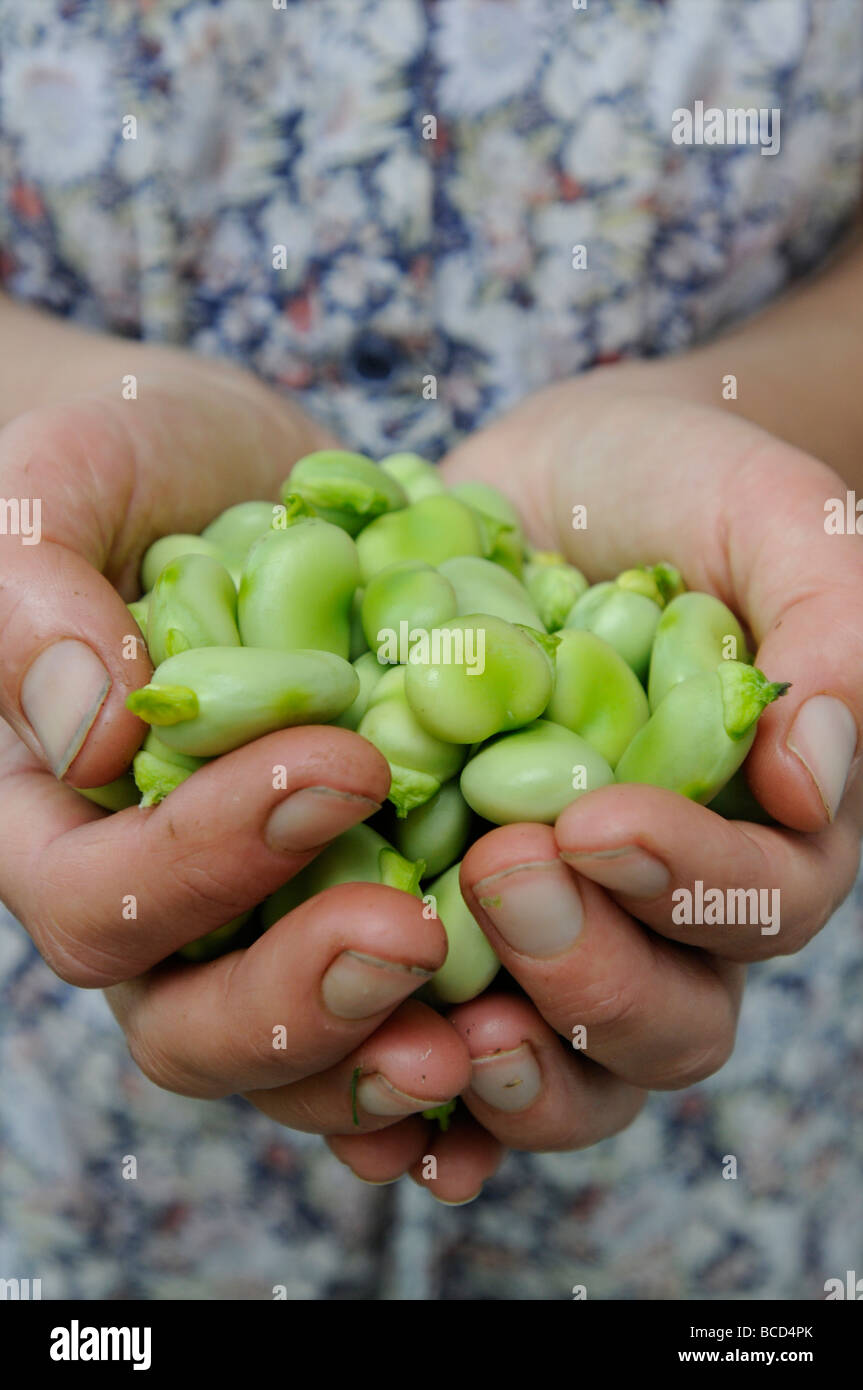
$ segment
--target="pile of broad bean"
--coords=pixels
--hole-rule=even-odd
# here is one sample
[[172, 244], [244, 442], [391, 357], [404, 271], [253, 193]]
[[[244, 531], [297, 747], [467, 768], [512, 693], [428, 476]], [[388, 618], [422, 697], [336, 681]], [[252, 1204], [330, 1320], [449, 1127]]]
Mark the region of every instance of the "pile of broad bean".
[[432, 898], [450, 944], [447, 959], [425, 991], [432, 1000], [457, 1003], [478, 995], [493, 980], [499, 962], [459, 893], [459, 866], [468, 845], [491, 827], [529, 820], [549, 824], [581, 794], [617, 781], [663, 786], [737, 818], [765, 819], [740, 772], [763, 708], [785, 690], [753, 667], [739, 621], [721, 601], [705, 593], [688, 592], [672, 564], [637, 567], [593, 586], [559, 554], [527, 546], [516, 511], [498, 490], [477, 481], [446, 487], [435, 467], [413, 454], [397, 453], [377, 464], [360, 454], [324, 450], [298, 461], [282, 488], [281, 502], [248, 501], [228, 509], [197, 535], [166, 535], [148, 549], [141, 568], [144, 597], [129, 605], [155, 665], [151, 682], [128, 697], [127, 706], [150, 727], [128, 775], [87, 795], [110, 810], [157, 804], [205, 762], [268, 733], [293, 725], [331, 722], [358, 732], [379, 749], [391, 767], [390, 809], [345, 833], [256, 910], [183, 949], [186, 958], [202, 961], [250, 940], [308, 897], [332, 885], [356, 881], [380, 883]]

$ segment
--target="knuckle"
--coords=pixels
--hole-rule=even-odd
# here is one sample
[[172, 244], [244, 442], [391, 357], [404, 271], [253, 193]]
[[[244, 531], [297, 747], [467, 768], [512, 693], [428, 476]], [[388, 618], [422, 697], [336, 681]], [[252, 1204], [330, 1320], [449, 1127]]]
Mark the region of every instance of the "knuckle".
[[132, 978], [139, 971], [127, 962], [121, 962], [95, 942], [81, 935], [73, 936], [57, 923], [54, 918], [43, 918], [30, 928], [34, 942], [48, 967], [65, 983], [84, 989], [102, 989]]
[[160, 1047], [152, 1037], [146, 1035], [131, 1022], [126, 1023], [126, 1041], [133, 1062], [147, 1079], [161, 1089], [178, 1094], [199, 1098], [208, 1097], [213, 1093], [181, 1063], [177, 1057], [170, 1055]]
[[[590, 1028], [609, 1029], [626, 1035], [630, 1029], [637, 1027], [641, 1013], [641, 994], [639, 982], [634, 978], [625, 978], [613, 983], [604, 978], [585, 986], [580, 987], [565, 1012], [567, 1017]], [[572, 1030], [567, 1030], [568, 1037]]]
[[683, 1089], [699, 1083], [721, 1069], [728, 1060], [733, 1050], [735, 1038], [734, 1028], [731, 1024], [724, 1026], [719, 1037], [705, 1044], [692, 1044], [651, 1074], [649, 1083], [651, 1088], [665, 1090]]
[[191, 905], [184, 901], [184, 907], [201, 908], [208, 917], [217, 912], [223, 921], [228, 920], [239, 912], [242, 906], [237, 903], [236, 887], [221, 878], [215, 864], [204, 861], [197, 855], [172, 859], [167, 867], [169, 892], [173, 897], [180, 896], [185, 900], [191, 897]]

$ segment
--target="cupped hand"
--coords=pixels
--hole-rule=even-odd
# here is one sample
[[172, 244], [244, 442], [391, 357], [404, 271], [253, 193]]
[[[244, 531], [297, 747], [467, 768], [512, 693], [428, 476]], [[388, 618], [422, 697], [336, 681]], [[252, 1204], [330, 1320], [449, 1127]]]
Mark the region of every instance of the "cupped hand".
[[[464, 896], [523, 995], [496, 989], [448, 1014], [472, 1056], [472, 1079], [463, 1097], [470, 1115], [435, 1146], [440, 1158], [434, 1182], [405, 1135], [402, 1170], [440, 1195], [443, 1183], [467, 1196], [481, 1184], [485, 1159], [477, 1131], [512, 1149], [575, 1149], [617, 1131], [638, 1112], [646, 1090], [690, 1086], [721, 1067], [732, 1051], [747, 962], [799, 950], [822, 927], [853, 885], [860, 856], [863, 780], [856, 775], [863, 710], [863, 544], [858, 537], [826, 534], [824, 502], [846, 494], [843, 479], [819, 462], [718, 408], [694, 405], [676, 395], [672, 362], [608, 368], [582, 380], [548, 388], [458, 447], [443, 464], [449, 482], [478, 477], [506, 491], [520, 510], [533, 544], [560, 550], [595, 582], [641, 562], [674, 561], [691, 587], [717, 594], [749, 627], [757, 666], [792, 689], [764, 713], [747, 767], [750, 786], [778, 826], [729, 821], [673, 793], [644, 786], [610, 786], [581, 797], [550, 827], [515, 825], [492, 831], [467, 852], [460, 877]], [[331, 1140], [339, 1155], [367, 1177], [394, 1177], [396, 1131], [389, 1131], [387, 1153], [377, 1161], [369, 1139]], [[699, 883], [735, 905], [738, 923], [684, 922], [686, 902], [698, 903]], [[743, 894], [763, 905], [758, 921], [739, 922]]]
[[467, 1048], [451, 1025], [410, 996], [446, 957], [445, 933], [416, 900], [385, 887], [350, 884], [302, 905], [249, 948], [205, 965], [178, 964], [171, 954], [258, 903], [308, 863], [320, 847], [379, 808], [389, 789], [389, 767], [376, 749], [353, 733], [333, 727], [303, 727], [275, 733], [205, 766], [159, 806], [106, 815], [72, 789], [106, 783], [122, 773], [142, 739], [145, 727], [125, 709], [126, 695], [146, 682], [152, 669], [124, 600], [136, 597], [139, 560], [152, 540], [166, 532], [199, 530], [222, 509], [251, 496], [273, 497], [295, 458], [334, 441], [324, 430], [241, 372], [129, 344], [117, 350], [117, 362], [135, 362], [138, 399], [122, 400], [119, 385], [21, 415], [0, 433], [0, 495], [41, 501], [41, 540], [32, 546], [14, 534], [0, 536], [0, 891], [52, 969], [75, 986], [105, 988], [135, 1060], [157, 1084], [189, 1096], [216, 1097], [239, 1091], [286, 1124], [321, 1132], [371, 1130], [443, 1101], [464, 1088], [470, 1075]]

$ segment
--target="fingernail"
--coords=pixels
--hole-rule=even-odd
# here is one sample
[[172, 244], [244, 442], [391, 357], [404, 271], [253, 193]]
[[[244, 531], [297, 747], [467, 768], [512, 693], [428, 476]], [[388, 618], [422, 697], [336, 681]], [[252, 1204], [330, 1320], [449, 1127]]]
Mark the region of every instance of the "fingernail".
[[351, 1020], [368, 1018], [384, 1009], [394, 1007], [430, 978], [433, 972], [414, 966], [407, 966], [373, 957], [356, 951], [346, 950], [340, 954], [327, 970], [322, 981], [323, 998], [328, 1009], [338, 1017]]
[[354, 1175], [358, 1180], [366, 1185], [377, 1187], [391, 1185], [399, 1181], [401, 1175], [388, 1180], [370, 1180], [359, 1177], [359, 1175], [355, 1174]]
[[356, 1089], [356, 1098], [359, 1104], [367, 1113], [381, 1117], [404, 1116], [433, 1107], [444, 1102], [413, 1097], [397, 1089], [380, 1073], [361, 1079]]
[[661, 861], [637, 846], [625, 846], [620, 848], [590, 853], [575, 853], [561, 852], [561, 860], [600, 885], [625, 895], [646, 899], [654, 898], [667, 889], [671, 881], [669, 870]]
[[540, 1092], [542, 1081], [541, 1071], [533, 1050], [527, 1043], [523, 1043], [517, 1049], [473, 1060], [471, 1088], [478, 1097], [490, 1106], [503, 1112], [512, 1113], [526, 1109], [533, 1104]]
[[855, 719], [846, 705], [835, 697], [820, 695], [808, 699], [797, 713], [787, 740], [787, 746], [803, 763], [814, 780], [829, 818], [833, 820], [840, 804], [857, 745], [857, 728]]
[[583, 913], [581, 900], [572, 877], [557, 860], [522, 865], [485, 878], [474, 885], [474, 891], [482, 907], [509, 946], [520, 953], [537, 957], [554, 956], [570, 948], [583, 928]]
[[453, 1207], [457, 1207], [469, 1204], [475, 1201], [482, 1194], [482, 1187], [471, 1196], [458, 1201], [453, 1201], [441, 1198], [432, 1193], [435, 1201], [442, 1205]]
[[380, 805], [371, 799], [322, 786], [302, 788], [288, 796], [271, 812], [263, 835], [269, 848], [278, 852], [301, 851], [315, 848], [333, 839], [345, 830], [365, 819], [380, 809]]
[[21, 703], [23, 711], [36, 736], [55, 775], [62, 778], [80, 750], [111, 687], [111, 679], [100, 659], [90, 646], [75, 639], [62, 639], [41, 652], [26, 672], [21, 687]]

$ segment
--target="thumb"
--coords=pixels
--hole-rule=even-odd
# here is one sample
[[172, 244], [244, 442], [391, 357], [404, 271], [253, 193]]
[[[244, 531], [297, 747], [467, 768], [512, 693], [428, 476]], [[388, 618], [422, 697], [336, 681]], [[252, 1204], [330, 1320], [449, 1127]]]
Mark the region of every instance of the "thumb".
[[[331, 440], [327, 433], [258, 386], [215, 371], [207, 382], [196, 363], [184, 380], [152, 385], [147, 401], [124, 407], [113, 391], [30, 412], [10, 423], [0, 435], [0, 713], [31, 751], [58, 777], [84, 788], [109, 782], [126, 770], [144, 734], [141, 722], [124, 707], [128, 693], [146, 683], [153, 671], [146, 648], [123, 598], [135, 597], [141, 555], [154, 538], [172, 531], [199, 531], [215, 514], [247, 495], [272, 496], [296, 457]], [[30, 534], [11, 534], [10, 517], [27, 513], [39, 521]]]

